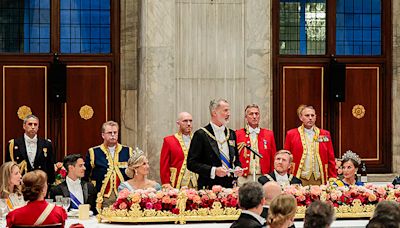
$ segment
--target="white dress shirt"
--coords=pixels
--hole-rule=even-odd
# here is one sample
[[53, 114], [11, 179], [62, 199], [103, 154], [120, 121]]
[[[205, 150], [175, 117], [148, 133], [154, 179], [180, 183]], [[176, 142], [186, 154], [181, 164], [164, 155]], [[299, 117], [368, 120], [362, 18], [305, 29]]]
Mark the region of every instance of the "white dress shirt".
[[182, 134], [182, 138], [186, 148], [189, 149], [190, 145], [191, 139], [190, 135], [186, 135]]
[[31, 138], [25, 134], [24, 133], [24, 137], [26, 148], [27, 153], [29, 161], [32, 167], [34, 168], [34, 162], [37, 150], [37, 135], [34, 136], [34, 138]]
[[275, 170], [274, 171], [276, 179], [276, 182], [282, 186], [286, 186], [290, 185], [290, 182], [287, 174], [281, 175]]
[[81, 183], [81, 181], [78, 177], [74, 182], [71, 178], [70, 179], [67, 175], [66, 180], [67, 186], [70, 193], [71, 193], [79, 200], [81, 204], [84, 204], [83, 191]]
[[108, 149], [110, 153], [112, 158], [114, 158], [114, 157], [116, 146], [115, 145], [112, 147], [108, 147]]
[[[220, 151], [218, 152], [222, 152], [228, 159], [229, 157], [229, 152], [228, 143], [226, 139], [225, 130], [225, 126], [223, 125], [220, 127], [211, 122], [210, 123], [214, 132], [214, 135], [217, 140], [218, 147]], [[211, 179], [215, 179], [215, 173], [216, 167], [212, 167], [210, 177]], [[219, 142], [223, 142], [222, 144]]]

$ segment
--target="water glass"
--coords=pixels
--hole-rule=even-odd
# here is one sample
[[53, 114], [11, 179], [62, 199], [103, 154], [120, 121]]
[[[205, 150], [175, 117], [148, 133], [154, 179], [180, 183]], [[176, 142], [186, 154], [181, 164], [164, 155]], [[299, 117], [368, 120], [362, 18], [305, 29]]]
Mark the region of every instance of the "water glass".
[[71, 199], [68, 197], [63, 197], [61, 200], [62, 205], [65, 210], [68, 211], [68, 209], [70, 206]]
[[55, 198], [55, 202], [61, 202], [63, 197], [62, 195], [56, 195]]

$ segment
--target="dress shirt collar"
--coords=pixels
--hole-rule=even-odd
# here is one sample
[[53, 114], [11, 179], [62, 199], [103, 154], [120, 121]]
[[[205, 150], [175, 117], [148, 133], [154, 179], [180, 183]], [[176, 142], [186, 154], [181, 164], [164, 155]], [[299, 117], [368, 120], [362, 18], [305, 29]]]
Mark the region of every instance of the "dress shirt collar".
[[258, 220], [260, 224], [263, 224], [261, 225], [265, 224], [266, 220], [262, 217], [256, 213], [253, 212], [248, 210], [244, 210], [240, 213], [244, 213], [252, 216]]
[[224, 134], [225, 129], [225, 125], [220, 126], [220, 127], [215, 124], [211, 122], [210, 123], [213, 129], [214, 133], [217, 132], [223, 132]]
[[276, 179], [277, 182], [282, 181], [288, 181], [289, 179], [287, 173], [283, 175], [280, 175], [275, 169], [274, 171]]
[[25, 134], [24, 135], [24, 139], [26, 143], [37, 143], [38, 137], [37, 139], [37, 135], [34, 136], [34, 138], [31, 138]]
[[307, 129], [308, 128], [304, 128], [305, 133], [309, 135], [314, 135], [315, 133], [313, 128]]
[[259, 127], [253, 128], [250, 126], [248, 126], [249, 130], [250, 135], [251, 134], [254, 133], [259, 134], [260, 132], [260, 128]]
[[68, 184], [72, 186], [77, 186], [79, 185], [80, 187], [81, 182], [80, 178], [77, 178], [75, 181], [70, 178], [67, 176], [66, 179], [67, 184]]

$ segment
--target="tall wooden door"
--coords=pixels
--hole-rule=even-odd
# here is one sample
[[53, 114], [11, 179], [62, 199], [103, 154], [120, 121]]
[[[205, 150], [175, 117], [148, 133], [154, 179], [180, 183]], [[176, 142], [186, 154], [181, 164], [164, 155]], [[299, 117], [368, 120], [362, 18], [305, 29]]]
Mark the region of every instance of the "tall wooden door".
[[363, 161], [366, 161], [369, 170], [373, 172], [390, 172], [390, 159], [391, 153], [384, 153], [388, 150], [388, 145], [385, 146], [384, 129], [386, 127], [383, 123], [384, 118], [383, 87], [382, 66], [378, 65], [352, 64], [347, 64], [346, 69], [345, 92], [345, 102], [338, 102], [329, 98], [329, 84], [335, 75], [330, 74], [328, 65], [321, 64], [319, 65], [287, 65], [280, 66], [280, 89], [279, 114], [281, 117], [278, 128], [278, 137], [279, 145], [283, 145], [286, 132], [290, 129], [298, 127], [301, 123], [296, 112], [297, 107], [302, 104], [312, 105], [315, 109], [317, 114], [317, 126], [331, 131], [336, 157], [341, 157], [348, 149], [359, 154]]

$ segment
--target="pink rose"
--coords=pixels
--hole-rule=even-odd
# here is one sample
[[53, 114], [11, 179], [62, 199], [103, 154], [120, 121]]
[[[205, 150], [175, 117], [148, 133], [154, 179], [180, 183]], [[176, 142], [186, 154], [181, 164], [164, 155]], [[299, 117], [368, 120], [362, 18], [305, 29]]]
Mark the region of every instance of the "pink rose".
[[212, 191], [215, 193], [221, 192], [222, 190], [222, 186], [218, 185], [214, 185], [212, 188]]
[[372, 194], [369, 194], [368, 199], [369, 202], [373, 202], [377, 200], [377, 199], [376, 195]]
[[171, 205], [176, 205], [177, 201], [176, 198], [172, 198], [170, 202]]
[[306, 197], [303, 195], [299, 195], [301, 196], [297, 196], [296, 198], [298, 202], [300, 202], [305, 201]]
[[123, 202], [119, 204], [119, 209], [126, 209], [127, 208], [127, 204], [124, 202]]
[[162, 203], [166, 203], [167, 204], [171, 203], [171, 198], [168, 196], [164, 196], [162, 199]]
[[386, 189], [385, 191], [384, 187], [378, 187], [376, 191], [378, 194], [383, 196], [386, 195]]
[[133, 203], [139, 203], [141, 200], [141, 198], [139, 194], [138, 193], [134, 193], [131, 197], [132, 204]]
[[193, 202], [196, 203], [201, 203], [202, 200], [201, 200], [200, 196], [197, 195], [193, 197]]
[[155, 210], [161, 210], [162, 208], [162, 207], [161, 203], [156, 203], [153, 205]]
[[146, 205], [146, 209], [153, 209], [153, 204], [151, 202], [147, 202]]
[[158, 199], [162, 199], [164, 196], [164, 192], [160, 191], [159, 190], [156, 194], [156, 198]]
[[124, 190], [123, 188], [123, 190], [119, 192], [118, 197], [119, 198], [127, 198], [129, 196], [130, 192], [126, 187]]
[[315, 196], [317, 196], [321, 195], [322, 192], [319, 186], [311, 186], [310, 191], [311, 194]]

